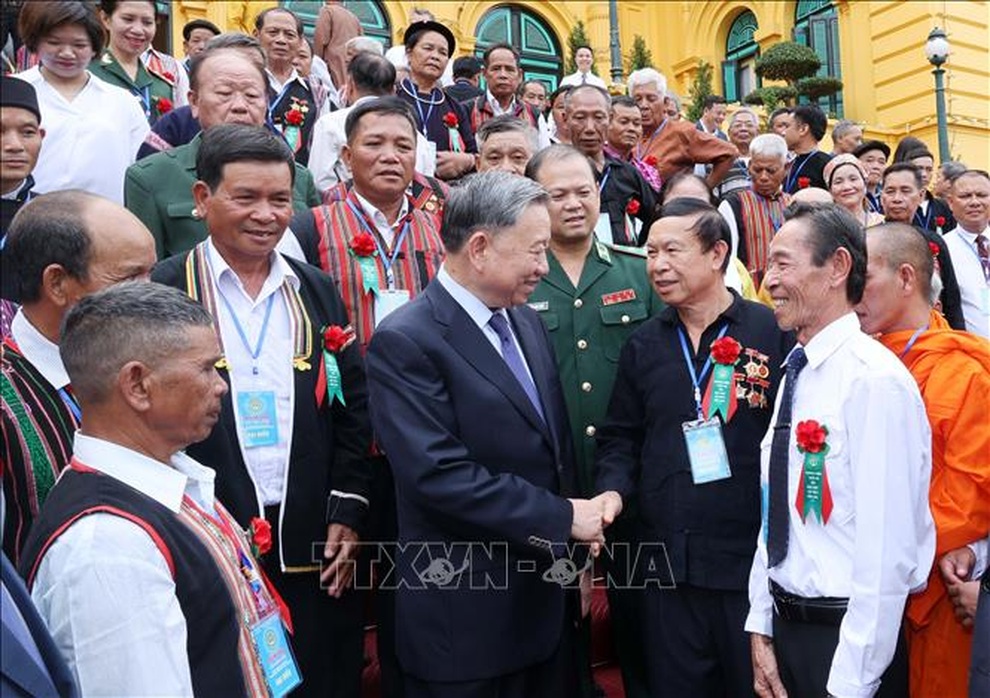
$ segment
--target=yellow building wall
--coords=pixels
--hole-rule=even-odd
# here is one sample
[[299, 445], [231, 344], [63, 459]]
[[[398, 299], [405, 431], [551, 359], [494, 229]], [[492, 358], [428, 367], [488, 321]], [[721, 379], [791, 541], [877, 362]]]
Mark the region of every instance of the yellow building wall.
[[[923, 48], [929, 31], [937, 25], [946, 30], [953, 50], [945, 70], [950, 152], [954, 158], [983, 169], [990, 168], [990, 3], [975, 0], [903, 1], [834, 0], [839, 16], [839, 36], [845, 117], [864, 123], [867, 135], [894, 144], [907, 133], [920, 138], [937, 154], [934, 82]], [[760, 25], [754, 37], [763, 50], [774, 43], [791, 39], [796, 0], [727, 0], [704, 2], [688, 0], [622, 0], [618, 2], [620, 41], [625, 56], [637, 35], [643, 36], [653, 56], [655, 67], [667, 76], [670, 87], [686, 101], [699, 59], [713, 64], [713, 91], [722, 92], [721, 68], [729, 28], [738, 15], [750, 9]], [[519, 0], [515, 3], [541, 16], [565, 48], [570, 29], [580, 20], [593, 47], [599, 75], [610, 81], [609, 2]], [[483, 1], [419, 0], [413, 2], [386, 0], [382, 3], [390, 18], [394, 43], [400, 42], [412, 7], [425, 7], [454, 32], [460, 55], [475, 49], [475, 29], [486, 11], [504, 2]], [[203, 16], [226, 30], [251, 31], [255, 15], [275, 0], [173, 0], [172, 46], [182, 47], [181, 27], [188, 20]]]

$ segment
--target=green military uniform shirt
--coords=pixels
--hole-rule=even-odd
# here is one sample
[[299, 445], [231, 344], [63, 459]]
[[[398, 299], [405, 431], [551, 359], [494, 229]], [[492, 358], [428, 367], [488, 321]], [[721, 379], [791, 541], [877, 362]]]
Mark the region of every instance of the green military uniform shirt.
[[628, 336], [650, 317], [658, 313], [665, 306], [656, 295], [647, 277], [644, 252], [638, 249], [613, 246], [594, 240], [576, 288], [552, 252], [548, 253], [549, 271], [529, 299], [529, 305], [538, 312], [547, 327], [555, 352], [570, 420], [577, 461], [578, 484], [582, 496], [592, 496], [594, 492], [593, 468], [596, 431], [607, 410], [621, 349]]
[[92, 74], [110, 84], [126, 90], [136, 98], [150, 124], [154, 125], [158, 118], [172, 109], [173, 86], [163, 78], [148, 71], [140, 58], [136, 76], [133, 81], [110, 51], [106, 48], [102, 54], [91, 62], [89, 69]]
[[[155, 240], [158, 258], [163, 259], [189, 250], [207, 237], [206, 224], [195, 215], [192, 187], [196, 180], [196, 158], [203, 134], [198, 134], [190, 143], [146, 157], [129, 167], [125, 175], [124, 192], [125, 206], [147, 226]], [[297, 163], [293, 191], [293, 210], [297, 213], [319, 205], [321, 201], [309, 170]]]

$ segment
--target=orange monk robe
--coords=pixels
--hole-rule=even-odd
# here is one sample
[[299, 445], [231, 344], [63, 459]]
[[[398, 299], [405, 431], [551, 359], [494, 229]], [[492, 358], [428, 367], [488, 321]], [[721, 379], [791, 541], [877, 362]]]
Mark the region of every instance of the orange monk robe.
[[[926, 591], [909, 597], [906, 610], [910, 665], [910, 694], [912, 698], [946, 698], [966, 696], [972, 636], [956, 619], [937, 565], [937, 560], [947, 552], [986, 538], [990, 529], [990, 342], [973, 334], [951, 330], [941, 315], [933, 311], [929, 329], [921, 334], [902, 360], [917, 382], [924, 400], [932, 432], [932, 466], [930, 505], [937, 532], [936, 564], [929, 577]], [[882, 335], [879, 340], [898, 356], [904, 351], [913, 333], [909, 330]]]

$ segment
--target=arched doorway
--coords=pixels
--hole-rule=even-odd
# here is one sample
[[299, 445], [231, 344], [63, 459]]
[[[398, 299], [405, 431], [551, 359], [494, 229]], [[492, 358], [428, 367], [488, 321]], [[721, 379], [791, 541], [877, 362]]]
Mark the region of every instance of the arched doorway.
[[760, 86], [760, 81], [755, 72], [755, 61], [759, 53], [759, 48], [754, 39], [754, 34], [758, 27], [757, 19], [751, 11], [746, 10], [736, 18], [730, 28], [726, 43], [726, 56], [722, 65], [724, 90], [723, 95], [728, 102], [740, 101], [752, 91]]
[[527, 8], [515, 5], [503, 5], [491, 9], [482, 16], [476, 28], [476, 53], [480, 57], [489, 46], [499, 43], [507, 43], [520, 52], [524, 80], [539, 80], [545, 83], [549, 92], [556, 88], [561, 77], [562, 62], [560, 44], [551, 26], [540, 16]]
[[[365, 35], [374, 38], [382, 43], [385, 50], [391, 46], [391, 26], [388, 15], [382, 3], [377, 0], [345, 0], [344, 6], [358, 17], [364, 30]], [[282, 0], [281, 5], [297, 14], [303, 22], [306, 35], [312, 37], [319, 10], [324, 3], [320, 0]]]
[[[814, 50], [821, 60], [822, 64], [817, 76], [829, 76], [841, 79], [841, 65], [839, 48], [838, 15], [834, 4], [829, 0], [799, 0], [795, 9], [794, 41], [808, 46]], [[827, 113], [842, 119], [844, 111], [843, 97], [841, 90], [834, 94], [818, 99], [817, 104]], [[807, 98], [802, 97], [799, 102], [808, 103]]]

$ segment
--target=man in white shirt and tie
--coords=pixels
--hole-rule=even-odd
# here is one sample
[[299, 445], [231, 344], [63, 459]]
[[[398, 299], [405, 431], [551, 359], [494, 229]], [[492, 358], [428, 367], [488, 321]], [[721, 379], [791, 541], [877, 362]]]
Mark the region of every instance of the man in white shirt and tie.
[[779, 326], [796, 331], [798, 344], [787, 358], [785, 380], [778, 394], [772, 426], [762, 442], [763, 520], [750, 578], [750, 612], [744, 628], [750, 633], [756, 693], [765, 698], [784, 696], [899, 696], [907, 694], [907, 662], [900, 626], [907, 594], [925, 583], [935, 554], [935, 531], [927, 500], [931, 470], [931, 431], [916, 383], [897, 357], [862, 332], [853, 308], [862, 297], [866, 274], [866, 239], [857, 221], [837, 207], [799, 204], [773, 239], [764, 285], [772, 297]]
[[561, 81], [560, 86], [578, 86], [587, 84], [602, 88], [607, 90], [607, 85], [603, 79], [591, 72], [593, 61], [593, 52], [590, 46], [579, 46], [575, 53], [575, 62], [578, 69], [576, 72], [564, 77]]
[[952, 180], [948, 201], [957, 224], [955, 228], [944, 235], [944, 240], [949, 249], [953, 262], [962, 301], [962, 308], [967, 331], [990, 339], [990, 178], [985, 171], [968, 170]]

